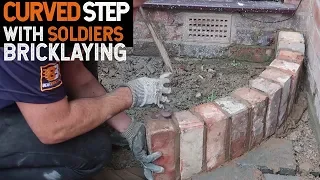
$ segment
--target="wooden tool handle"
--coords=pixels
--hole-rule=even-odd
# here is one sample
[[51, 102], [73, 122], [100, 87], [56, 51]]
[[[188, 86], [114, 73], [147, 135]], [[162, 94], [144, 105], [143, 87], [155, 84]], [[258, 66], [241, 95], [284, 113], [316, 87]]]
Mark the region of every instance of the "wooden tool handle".
[[155, 31], [150, 21], [148, 20], [144, 11], [141, 6], [139, 9], [139, 10], [149, 29], [153, 38], [154, 42], [155, 42], [163, 60], [165, 64], [170, 70], [172, 73], [173, 71], [173, 67], [172, 69], [171, 61], [167, 52], [163, 44], [160, 40]]

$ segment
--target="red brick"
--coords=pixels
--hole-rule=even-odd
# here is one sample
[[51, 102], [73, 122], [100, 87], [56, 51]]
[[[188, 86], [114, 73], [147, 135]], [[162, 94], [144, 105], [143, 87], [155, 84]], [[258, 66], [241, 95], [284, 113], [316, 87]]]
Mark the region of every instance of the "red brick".
[[147, 26], [144, 22], [138, 21], [137, 20], [134, 24], [134, 30], [133, 35], [134, 39], [147, 39], [152, 38], [151, 34]]
[[260, 77], [271, 80], [272, 81], [282, 86], [282, 93], [280, 102], [280, 106], [278, 120], [278, 127], [280, 127], [283, 123], [284, 121], [287, 117], [287, 107], [289, 102], [291, 89], [291, 79], [292, 75], [289, 74], [281, 71], [281, 70], [274, 68], [271, 68], [273, 67], [267, 69], [260, 74]]
[[265, 117], [266, 117], [268, 98], [265, 94], [256, 90], [249, 88], [239, 88], [232, 93], [232, 95], [240, 100], [244, 101], [249, 104], [250, 110], [249, 123], [250, 125], [249, 130], [250, 128], [249, 141], [249, 149], [251, 149], [261, 143], [264, 137]]
[[283, 70], [285, 72], [287, 72], [293, 75], [295, 75], [300, 72], [301, 68], [300, 68], [301, 66], [299, 64], [291, 62], [275, 59], [275, 60], [271, 62], [270, 66], [276, 68]]
[[[310, 15], [307, 21], [307, 25], [306, 23], [307, 27], [306, 35], [307, 33], [308, 35], [308, 43], [312, 42], [310, 40], [310, 34], [312, 34], [312, 32], [315, 27], [315, 22], [313, 21], [315, 21], [312, 15]], [[308, 47], [307, 49], [309, 49]], [[312, 4], [313, 6], [313, 3]]]
[[149, 151], [152, 152], [157, 152], [159, 151], [164, 155], [154, 163], [161, 166], [165, 168], [165, 172], [160, 174], [154, 174], [155, 180], [159, 180], [176, 179], [176, 177], [179, 177], [178, 164], [179, 166], [179, 152], [178, 129], [174, 125], [171, 119], [166, 119], [162, 118], [154, 119], [151, 118], [146, 121], [147, 140]]
[[284, 3], [287, 4], [291, 4], [298, 5], [299, 4], [299, 0], [284, 0]]
[[[306, 12], [311, 12], [311, 0], [302, 0], [302, 1], [298, 10], [297, 13]], [[299, 4], [299, 1], [298, 2]]]
[[278, 55], [277, 58], [277, 59], [281, 60], [285, 60], [290, 62], [299, 63], [297, 64], [302, 64], [304, 59], [304, 55], [300, 53], [286, 50], [280, 50]]
[[320, 29], [320, 2], [316, 0], [314, 0], [313, 7], [313, 16], [315, 20], [315, 23], [319, 31]]
[[290, 43], [305, 43], [305, 38], [304, 40], [303, 34], [302, 34], [298, 32], [288, 31], [280, 31], [278, 37], [278, 41], [286, 41]]
[[314, 101], [314, 105], [316, 110], [316, 114], [318, 118], [319, 122], [320, 120], [320, 100], [319, 95], [318, 93], [315, 97]]
[[313, 47], [315, 51], [314, 51], [317, 58], [320, 58], [320, 28], [318, 32], [316, 29], [313, 31], [313, 37], [312, 35], [313, 39], [312, 37], [313, 41], [312, 40], [313, 44]]
[[183, 34], [183, 30], [184, 30], [182, 26], [181, 27], [173, 26], [166, 25], [163, 30], [165, 32], [162, 32], [162, 37], [165, 37], [165, 40], [169, 41], [180, 40], [182, 39]]
[[205, 123], [206, 132], [205, 145], [206, 150], [205, 157], [206, 160], [205, 165], [206, 170], [211, 170], [216, 168], [226, 162], [226, 155], [225, 151], [227, 150], [226, 145], [227, 140], [228, 136], [227, 124], [229, 120], [228, 116], [221, 111], [219, 107], [212, 103], [205, 103], [207, 104], [202, 104], [195, 107], [190, 110], [203, 119]]
[[302, 66], [296, 63], [280, 60], [275, 59], [270, 65], [270, 67], [278, 68], [279, 69], [283, 71], [292, 75], [291, 90], [290, 95], [291, 97], [289, 103], [288, 109], [288, 113], [290, 113], [292, 109], [293, 104], [295, 99], [297, 86], [298, 86], [298, 82], [300, 77], [301, 68]]
[[224, 111], [228, 113], [231, 118], [232, 121], [231, 126], [231, 146], [230, 150], [231, 156], [232, 159], [236, 158], [244, 154], [248, 149], [248, 148], [249, 139], [247, 139], [248, 133], [248, 126], [249, 128], [248, 119], [249, 111], [246, 105], [244, 104], [232, 97], [228, 96], [228, 97], [218, 99], [215, 101]]
[[[309, 55], [308, 64], [308, 78], [311, 79], [309, 80], [314, 79], [314, 83], [312, 87], [311, 85], [311, 92], [314, 93], [315, 93], [315, 89], [316, 89], [320, 90], [320, 82], [319, 78], [315, 78], [318, 77], [320, 77], [320, 65], [319, 67], [320, 62], [320, 58], [316, 58], [315, 54], [313, 57], [310, 57]], [[310, 77], [311, 76], [313, 77]]]
[[277, 56], [280, 50], [288, 50], [301, 53], [304, 54], [306, 49], [305, 44], [305, 40], [303, 34], [297, 32], [287, 31], [280, 31], [278, 36], [277, 49], [277, 54], [276, 52]]
[[[314, 77], [320, 77], [320, 69], [319, 65], [314, 68], [312, 74], [313, 72]], [[319, 78], [316, 78], [316, 86], [318, 90], [319, 92], [320, 90], [320, 82]], [[319, 61], [317, 62], [320, 62], [320, 58], [315, 60]]]
[[310, 89], [311, 95], [314, 95], [316, 90], [316, 84], [315, 80], [316, 80], [313, 75], [313, 71], [311, 67], [310, 68], [310, 64], [308, 64], [307, 67], [307, 78], [309, 79], [307, 79], [309, 83], [309, 87]]
[[189, 111], [182, 111], [174, 113], [174, 121], [176, 125], [180, 128], [180, 169], [181, 179], [189, 179], [194, 175], [199, 173], [202, 171], [203, 163], [204, 157], [203, 159], [204, 151], [203, 147], [204, 145], [204, 122]]
[[169, 11], [161, 10], [158, 10], [150, 12], [151, 15], [150, 16], [152, 21], [158, 23], [160, 22], [161, 23], [165, 25], [172, 25], [172, 24], [174, 21], [174, 15]]
[[235, 47], [230, 47], [229, 51], [230, 55], [230, 57], [235, 58], [238, 60], [243, 61], [264, 62], [269, 61], [270, 61], [272, 57], [273, 57], [275, 53], [273, 49], [269, 48], [261, 47], [243, 46], [233, 46]]
[[268, 108], [266, 118], [265, 137], [267, 138], [274, 134], [276, 131], [278, 119], [279, 110], [280, 106], [281, 92], [282, 91], [281, 86], [266, 79], [259, 77], [250, 81], [250, 87], [254, 88], [263, 92], [267, 94], [269, 99], [268, 104]]

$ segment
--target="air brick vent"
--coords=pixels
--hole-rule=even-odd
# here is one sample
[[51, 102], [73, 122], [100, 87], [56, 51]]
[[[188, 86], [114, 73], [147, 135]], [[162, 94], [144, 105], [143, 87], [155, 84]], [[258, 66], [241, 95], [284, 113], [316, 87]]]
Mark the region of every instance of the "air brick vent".
[[226, 43], [230, 42], [231, 26], [231, 16], [227, 15], [215, 14], [191, 14], [186, 16], [185, 22], [185, 26], [184, 39], [188, 41], [211, 42], [215, 42]]

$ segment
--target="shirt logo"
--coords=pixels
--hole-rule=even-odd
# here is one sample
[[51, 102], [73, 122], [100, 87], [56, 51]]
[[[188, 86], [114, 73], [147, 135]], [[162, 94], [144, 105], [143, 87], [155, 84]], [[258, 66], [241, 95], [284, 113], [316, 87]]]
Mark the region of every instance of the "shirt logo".
[[57, 88], [62, 85], [61, 75], [60, 70], [59, 64], [57, 63], [50, 63], [45, 66], [41, 66], [40, 69], [41, 69], [40, 74], [41, 72], [40, 83], [40, 88], [42, 92], [52, 90]]

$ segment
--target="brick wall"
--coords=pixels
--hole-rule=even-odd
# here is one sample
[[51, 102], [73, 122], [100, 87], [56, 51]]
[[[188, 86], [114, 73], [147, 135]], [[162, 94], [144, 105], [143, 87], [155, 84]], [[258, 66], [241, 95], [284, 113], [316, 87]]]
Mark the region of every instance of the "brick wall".
[[[183, 10], [171, 10], [145, 9], [149, 18], [156, 28], [156, 30], [165, 43], [170, 55], [174, 57], [181, 56], [205, 58], [210, 58], [233, 54], [237, 54], [230, 49], [231, 45], [236, 45], [258, 46], [266, 49], [259, 49], [260, 53], [270, 56], [270, 46], [275, 39], [277, 33], [281, 30], [292, 30], [301, 32], [306, 35], [307, 31], [307, 23], [309, 22], [310, 12], [310, 4], [312, 0], [302, 0], [301, 5], [295, 16], [291, 18], [287, 15], [271, 13], [244, 13], [244, 17], [238, 13], [232, 13]], [[186, 18], [197, 15], [204, 16], [213, 16], [211, 15], [230, 17], [230, 37], [227, 41], [221, 42], [212, 42], [200, 41], [196, 43], [185, 39], [184, 32], [189, 28], [186, 24]], [[158, 56], [159, 54], [151, 35], [143, 19], [138, 14], [134, 27], [134, 43], [135, 45], [132, 52], [135, 55], [153, 55]], [[263, 23], [266, 22], [284, 20], [289, 19], [285, 21], [274, 23]], [[297, 0], [293, 0], [285, 3], [290, 3], [297, 4]], [[270, 57], [269, 61], [273, 61], [273, 57]], [[257, 21], [250, 20], [250, 18], [257, 20]]]
[[196, 104], [190, 109], [178, 112], [174, 112], [172, 117], [163, 117], [160, 115], [156, 115], [157, 119], [146, 117], [148, 146], [150, 152], [162, 152], [164, 156], [157, 160], [155, 163], [165, 167], [164, 173], [159, 174], [155, 174], [155, 180], [170, 180], [179, 179], [184, 180], [192, 178], [195, 175], [216, 169], [221, 165], [241, 156], [255, 147], [259, 146], [262, 141], [266, 140], [276, 133], [281, 130], [288, 115], [292, 109], [292, 103], [295, 98], [296, 91], [302, 72], [302, 68], [305, 57], [305, 39], [301, 33], [286, 31], [281, 31], [278, 36], [276, 52], [277, 56], [263, 72], [257, 77], [251, 80], [248, 86], [238, 88], [226, 97], [220, 98], [210, 103]]
[[320, 0], [310, 0], [310, 17], [308, 21], [307, 28], [308, 33], [307, 40], [307, 49], [308, 63], [306, 64], [308, 85], [309, 89], [309, 104], [313, 121], [315, 129], [318, 134], [318, 139], [320, 139], [320, 101]]

